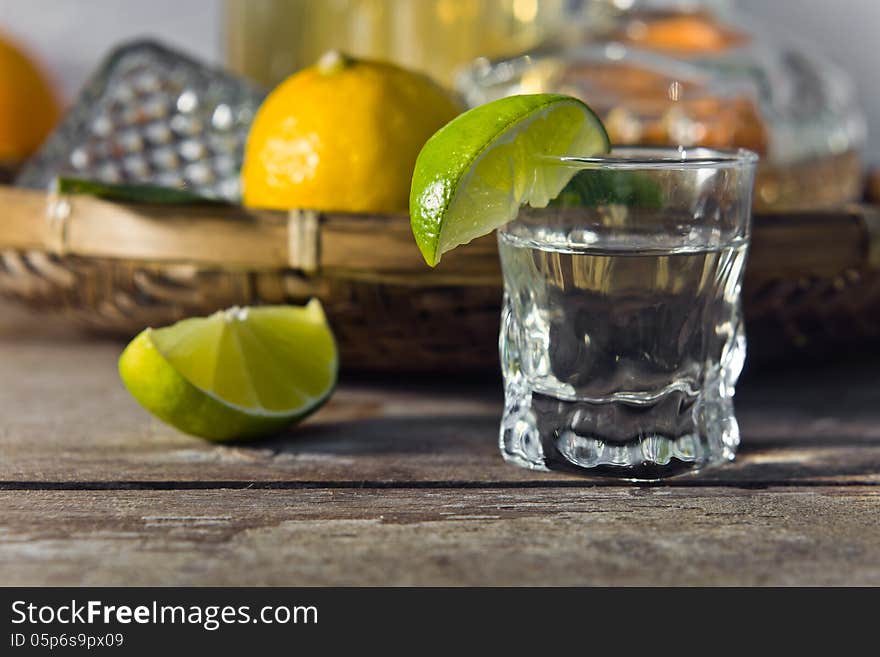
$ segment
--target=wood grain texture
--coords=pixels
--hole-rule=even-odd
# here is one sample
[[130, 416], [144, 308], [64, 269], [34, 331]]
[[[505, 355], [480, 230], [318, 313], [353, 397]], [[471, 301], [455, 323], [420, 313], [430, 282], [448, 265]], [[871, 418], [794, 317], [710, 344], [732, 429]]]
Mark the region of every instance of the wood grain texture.
[[19, 311], [0, 305], [0, 582], [7, 585], [365, 585], [880, 584], [880, 369], [876, 359], [831, 363], [822, 368], [748, 372], [738, 392], [737, 405], [744, 437], [740, 455], [732, 466], [651, 486], [530, 472], [504, 464], [497, 453], [496, 434], [501, 398], [498, 381], [409, 378], [381, 381], [348, 379], [323, 410], [301, 427], [275, 439], [247, 445], [217, 446], [183, 435], [150, 418], [126, 395], [114, 368], [122, 343], [89, 339], [61, 323], [37, 323]]
[[781, 585], [880, 584], [880, 490], [873, 488], [846, 489], [794, 489], [761, 491], [610, 488], [596, 489], [474, 490], [120, 491], [0, 492], [0, 581], [8, 585], [326, 585], [581, 585], [698, 584]]
[[[80, 336], [46, 338], [25, 319], [19, 329], [7, 321], [7, 340], [0, 330], [0, 465], [0, 482], [371, 482], [376, 484], [423, 482], [548, 482], [611, 483], [562, 475], [533, 472], [509, 466], [500, 459], [496, 444], [501, 401], [500, 383], [494, 378], [473, 382], [412, 377], [381, 382], [352, 380], [340, 386], [330, 403], [307, 422], [274, 439], [247, 444], [215, 445], [184, 435], [146, 414], [129, 396], [117, 378], [116, 362], [122, 343], [84, 339]], [[870, 362], [825, 367], [820, 377], [801, 370], [755, 373], [740, 386], [737, 408], [743, 434], [740, 456], [733, 465], [692, 478], [672, 481], [678, 485], [751, 485], [789, 483], [880, 484], [880, 367]]]

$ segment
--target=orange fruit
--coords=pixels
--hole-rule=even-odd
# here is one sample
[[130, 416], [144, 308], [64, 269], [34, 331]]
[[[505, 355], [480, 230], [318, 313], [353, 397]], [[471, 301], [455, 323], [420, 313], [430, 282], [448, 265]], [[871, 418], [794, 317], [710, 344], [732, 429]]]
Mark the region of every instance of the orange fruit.
[[37, 66], [20, 48], [7, 38], [0, 34], [0, 161], [11, 162], [22, 160], [36, 150], [56, 123], [60, 113], [59, 104], [47, 80]]
[[408, 208], [410, 183], [417, 155], [429, 137], [460, 112], [460, 107], [444, 89], [425, 76], [385, 62], [358, 60], [331, 51], [316, 64], [289, 77], [268, 96], [256, 114], [248, 138], [242, 172], [243, 200], [246, 206], [279, 209], [303, 208], [316, 210], [373, 213], [405, 212]]
[[654, 50], [704, 54], [717, 53], [740, 45], [746, 40], [743, 34], [719, 24], [709, 17], [701, 14], [681, 14], [649, 20], [633, 24], [628, 31], [626, 40]]

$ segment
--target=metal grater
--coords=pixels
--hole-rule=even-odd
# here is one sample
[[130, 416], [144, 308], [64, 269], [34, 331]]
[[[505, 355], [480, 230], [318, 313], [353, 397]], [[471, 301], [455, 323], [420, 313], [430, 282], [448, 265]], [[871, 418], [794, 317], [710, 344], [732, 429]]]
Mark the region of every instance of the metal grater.
[[134, 182], [188, 189], [205, 196], [237, 202], [240, 197], [239, 172], [250, 123], [266, 92], [251, 83], [206, 65], [154, 42], [138, 41], [122, 46], [110, 54], [81, 92], [76, 102], [36, 155], [27, 162], [17, 180], [19, 186], [46, 188], [57, 175], [65, 174], [111, 183]]

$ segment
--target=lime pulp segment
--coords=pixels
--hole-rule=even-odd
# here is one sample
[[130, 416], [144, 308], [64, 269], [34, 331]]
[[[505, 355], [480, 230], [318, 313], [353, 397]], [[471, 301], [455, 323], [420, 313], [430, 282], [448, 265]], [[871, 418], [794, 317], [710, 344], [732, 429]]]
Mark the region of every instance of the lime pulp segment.
[[120, 359], [120, 373], [131, 394], [149, 411], [181, 430], [215, 440], [223, 440], [255, 436], [277, 430], [316, 409], [331, 393], [336, 381], [337, 365], [336, 345], [319, 302], [314, 300], [304, 307], [275, 306], [252, 308], [232, 308], [205, 318], [188, 319], [166, 328], [145, 330], [127, 348]]

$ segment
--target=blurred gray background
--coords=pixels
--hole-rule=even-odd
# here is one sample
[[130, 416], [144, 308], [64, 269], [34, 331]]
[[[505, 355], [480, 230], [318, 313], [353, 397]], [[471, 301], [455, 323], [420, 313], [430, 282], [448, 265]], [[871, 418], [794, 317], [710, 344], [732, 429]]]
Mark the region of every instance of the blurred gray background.
[[[35, 0], [0, 0], [0, 29], [10, 32], [39, 56], [68, 100], [76, 92], [85, 77], [108, 48], [122, 39], [146, 35], [156, 35], [205, 59], [220, 63], [223, 57], [223, 0]], [[734, 4], [772, 32], [782, 35], [796, 34], [807, 43], [813, 43], [854, 78], [859, 96], [868, 116], [869, 138], [868, 159], [880, 165], [880, 83], [877, 72], [877, 45], [880, 34], [880, 0], [734, 0]]]

